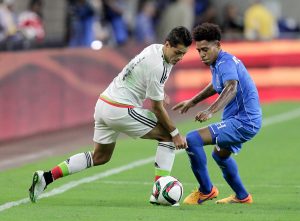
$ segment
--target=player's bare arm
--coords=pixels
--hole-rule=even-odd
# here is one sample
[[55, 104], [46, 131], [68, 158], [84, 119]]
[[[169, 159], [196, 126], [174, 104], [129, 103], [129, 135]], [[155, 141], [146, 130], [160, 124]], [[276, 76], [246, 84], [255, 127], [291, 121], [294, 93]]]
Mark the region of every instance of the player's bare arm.
[[223, 90], [220, 95], [214, 103], [205, 110], [203, 111], [201, 111], [196, 115], [195, 120], [198, 121], [203, 122], [211, 118], [213, 114], [224, 108], [235, 96], [237, 92], [237, 87], [238, 81], [234, 80], [229, 80], [225, 82], [225, 86]]
[[170, 98], [165, 92], [164, 97], [164, 105], [169, 105], [170, 103]]
[[188, 100], [183, 101], [179, 103], [172, 108], [173, 110], [177, 110], [179, 109], [181, 114], [186, 113], [190, 108], [195, 106], [198, 103], [215, 94], [216, 94], [216, 92], [213, 87], [212, 83], [211, 83], [205, 87], [205, 88], [192, 98]]
[[165, 108], [164, 109], [163, 101], [156, 101], [152, 100], [152, 111], [156, 116], [158, 120], [159, 123], [170, 133], [172, 137], [172, 141], [173, 141], [176, 147], [176, 149], [182, 149], [187, 148], [187, 144], [185, 138], [182, 136], [181, 135], [172, 121], [169, 116]]

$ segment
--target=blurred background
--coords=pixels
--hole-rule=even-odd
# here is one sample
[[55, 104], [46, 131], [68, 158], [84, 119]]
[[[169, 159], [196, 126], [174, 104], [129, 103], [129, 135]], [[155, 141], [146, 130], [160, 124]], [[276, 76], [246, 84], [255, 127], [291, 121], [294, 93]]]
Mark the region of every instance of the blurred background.
[[[298, 0], [268, 0], [264, 1], [252, 0], [147, 0], [143, 1], [133, 0], [1, 0], [0, 6], [0, 156], [5, 157], [4, 150], [21, 154], [19, 150], [7, 147], [17, 141], [25, 153], [28, 149], [24, 148], [26, 139], [40, 137], [40, 143], [27, 142], [30, 147], [45, 148], [52, 143], [46, 141], [46, 136], [58, 132], [60, 138], [56, 137], [56, 143], [61, 142], [65, 139], [75, 141], [84, 136], [84, 142], [92, 143], [94, 105], [100, 93], [121, 70], [134, 55], [151, 43], [163, 43], [166, 35], [174, 26], [183, 25], [191, 30], [196, 25], [203, 22], [214, 22], [221, 26], [223, 33], [222, 48], [234, 54], [244, 62], [257, 85], [262, 103], [282, 101], [300, 101], [300, 95], [300, 4]], [[182, 61], [175, 67], [167, 84], [166, 92], [171, 98], [171, 104], [191, 97], [209, 82], [211, 77], [209, 69], [202, 64], [193, 45]]]
[[92, 47], [97, 49], [103, 45], [121, 46], [132, 42], [146, 44], [163, 41], [166, 34], [174, 25], [183, 25], [191, 29], [194, 25], [204, 22], [213, 22], [218, 24], [222, 27], [224, 34], [224, 39], [229, 41], [246, 40], [295, 39], [299, 37], [299, 27], [300, 17], [298, 10], [300, 3], [296, 0], [241, 0], [225, 0], [221, 1], [213, 0], [147, 0], [143, 1], [135, 0], [1, 0], [0, 13], [0, 47], [2, 51], [20, 50], [40, 48], [65, 47]]

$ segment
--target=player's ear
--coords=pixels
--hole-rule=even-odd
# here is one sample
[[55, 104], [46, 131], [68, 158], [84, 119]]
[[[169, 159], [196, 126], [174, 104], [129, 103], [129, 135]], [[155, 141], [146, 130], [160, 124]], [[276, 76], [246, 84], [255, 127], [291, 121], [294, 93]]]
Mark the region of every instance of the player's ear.
[[215, 42], [217, 47], [220, 48], [221, 46], [220, 40], [219, 42], [218, 40]]
[[168, 48], [172, 47], [171, 46], [169, 41], [165, 41], [165, 46]]

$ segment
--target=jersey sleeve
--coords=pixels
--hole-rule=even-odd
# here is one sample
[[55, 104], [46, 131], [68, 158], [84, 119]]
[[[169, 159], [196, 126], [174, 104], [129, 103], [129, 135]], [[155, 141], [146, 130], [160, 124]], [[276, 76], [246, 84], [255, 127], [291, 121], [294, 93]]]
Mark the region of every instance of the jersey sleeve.
[[220, 64], [219, 67], [219, 71], [221, 74], [222, 78], [222, 82], [224, 85], [226, 81], [231, 80], [235, 80], [239, 81], [237, 69], [237, 64], [232, 60], [226, 60], [226, 62]]
[[153, 70], [149, 72], [149, 78], [147, 86], [146, 95], [146, 97], [151, 99], [153, 100], [160, 101], [164, 100], [164, 90], [165, 80], [167, 73], [167, 69], [162, 66], [156, 66], [156, 67], [152, 69]]

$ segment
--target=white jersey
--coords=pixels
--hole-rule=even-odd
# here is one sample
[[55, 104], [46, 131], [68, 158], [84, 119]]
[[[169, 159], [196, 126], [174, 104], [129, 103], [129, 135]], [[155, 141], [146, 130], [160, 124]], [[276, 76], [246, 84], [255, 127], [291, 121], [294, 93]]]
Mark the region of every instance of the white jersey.
[[142, 107], [144, 100], [147, 98], [158, 101], [164, 100], [164, 87], [165, 83], [168, 78], [173, 65], [168, 63], [164, 60], [163, 51], [162, 52], [163, 45], [159, 44], [152, 44], [144, 49], [142, 52], [132, 59], [114, 79], [108, 87], [102, 94], [106, 97], [116, 102], [124, 104], [132, 105], [136, 107]]

